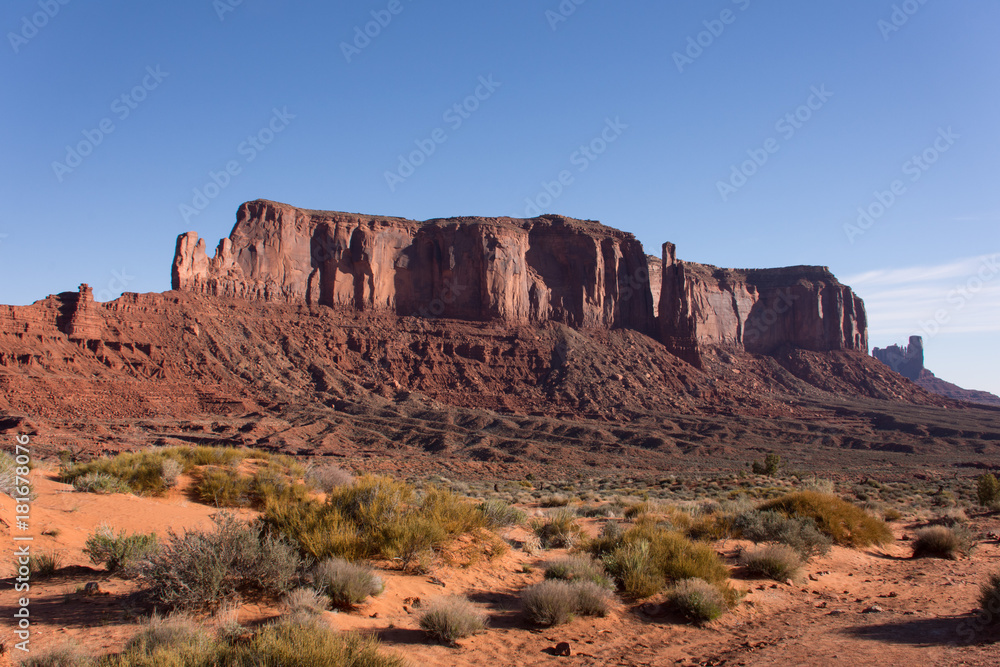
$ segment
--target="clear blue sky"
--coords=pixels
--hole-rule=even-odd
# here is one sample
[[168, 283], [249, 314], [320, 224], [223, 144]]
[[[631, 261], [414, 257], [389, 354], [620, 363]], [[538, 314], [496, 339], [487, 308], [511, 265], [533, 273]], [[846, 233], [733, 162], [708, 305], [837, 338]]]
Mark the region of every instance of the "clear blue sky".
[[[665, 240], [677, 243], [680, 258], [728, 267], [826, 264], [868, 299], [873, 345], [904, 342], [907, 333], [924, 333], [929, 367], [947, 380], [1000, 393], [1000, 274], [988, 257], [1000, 251], [1000, 39], [1000, 6], [993, 0], [841, 0], [823, 3], [756, 0], [581, 2], [538, 1], [380, 0], [338, 3], [213, 0], [163, 3], [9, 0], [0, 11], [0, 70], [3, 82], [0, 183], [6, 213], [0, 225], [0, 303], [24, 304], [87, 281], [101, 297], [167, 289], [175, 236], [194, 229], [212, 246], [230, 231], [238, 204], [260, 196], [305, 207], [395, 215], [418, 219], [448, 215], [525, 215], [530, 197], [545, 211], [598, 220], [635, 233], [654, 255]], [[876, 190], [891, 205], [851, 233], [859, 208], [877, 205]], [[231, 163], [234, 173], [202, 201], [194, 195]], [[399, 160], [419, 148], [435, 148], [411, 173]], [[756, 155], [762, 165], [748, 164], [746, 182], [731, 171]], [[980, 272], [986, 276], [960, 299], [954, 295]], [[376, 37], [354, 41], [376, 17], [387, 25], [366, 28]], [[920, 325], [944, 312], [931, 336]], [[911, 162], [926, 151], [933, 164]]]

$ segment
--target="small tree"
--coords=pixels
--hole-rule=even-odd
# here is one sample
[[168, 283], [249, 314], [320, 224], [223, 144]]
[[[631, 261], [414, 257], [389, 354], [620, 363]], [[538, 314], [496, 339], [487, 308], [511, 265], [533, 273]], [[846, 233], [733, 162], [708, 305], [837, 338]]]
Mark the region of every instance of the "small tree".
[[978, 501], [981, 506], [988, 506], [1000, 500], [1000, 481], [991, 473], [987, 473], [980, 476], [977, 480], [977, 497]]
[[781, 456], [772, 452], [767, 454], [763, 461], [754, 460], [751, 465], [754, 474], [758, 474], [772, 476], [776, 474], [782, 465]]

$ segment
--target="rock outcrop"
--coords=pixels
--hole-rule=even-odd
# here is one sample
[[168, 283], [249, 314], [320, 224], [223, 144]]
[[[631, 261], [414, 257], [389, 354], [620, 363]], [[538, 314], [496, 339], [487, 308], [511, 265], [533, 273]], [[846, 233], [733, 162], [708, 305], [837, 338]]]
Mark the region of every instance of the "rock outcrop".
[[799, 266], [780, 269], [738, 270], [678, 261], [673, 244], [664, 244], [662, 261], [644, 254], [641, 244], [630, 234], [597, 223], [550, 215], [531, 219], [477, 218], [437, 219], [421, 222], [397, 218], [300, 209], [262, 199], [241, 205], [233, 231], [209, 258], [203, 241], [192, 231], [178, 238], [172, 278], [173, 289], [271, 302], [349, 307], [357, 310], [474, 321], [500, 321], [513, 324], [556, 322], [580, 328], [633, 329], [659, 339], [674, 354], [698, 366], [706, 345], [771, 355], [784, 345], [811, 351], [867, 350], [867, 324], [862, 301], [824, 267]]
[[786, 346], [820, 352], [839, 350], [867, 350], [867, 318], [862, 300], [848, 287], [841, 284], [826, 267], [802, 266], [772, 269], [724, 269], [708, 265], [678, 261], [674, 245], [666, 242], [663, 247], [662, 282], [658, 312], [659, 338], [674, 353], [696, 365], [700, 365], [701, 350], [707, 345], [769, 355]]
[[924, 367], [924, 349], [922, 336], [910, 336], [908, 346], [891, 345], [885, 348], [873, 348], [872, 356], [888, 366], [894, 371], [912, 381], [929, 392], [952, 399], [996, 407], [1000, 407], [1000, 397], [986, 391], [966, 389], [937, 377], [934, 373]]
[[921, 336], [909, 336], [909, 343], [905, 348], [898, 345], [892, 345], [886, 348], [874, 348], [871, 355], [885, 364], [901, 375], [913, 381], [918, 381], [924, 369], [923, 341]]
[[193, 231], [178, 237], [172, 276], [173, 289], [273, 302], [316, 304], [395, 313], [478, 321], [501, 320], [513, 323], [558, 322], [577, 327], [628, 328], [653, 334], [654, 324], [646, 261], [641, 244], [630, 234], [592, 222], [549, 215], [527, 220], [504, 218], [455, 218], [419, 222], [398, 218], [306, 210], [259, 199], [242, 205], [230, 237], [221, 241], [212, 257], [207, 256], [204, 243]]

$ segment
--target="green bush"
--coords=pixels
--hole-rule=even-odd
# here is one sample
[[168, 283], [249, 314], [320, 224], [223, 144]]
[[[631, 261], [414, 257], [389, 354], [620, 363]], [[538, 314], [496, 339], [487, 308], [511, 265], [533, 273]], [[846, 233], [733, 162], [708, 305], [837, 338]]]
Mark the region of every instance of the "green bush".
[[987, 473], [980, 476], [977, 480], [977, 499], [980, 505], [988, 507], [1000, 501], [1000, 481], [991, 473]]
[[427, 611], [420, 616], [419, 625], [429, 636], [438, 641], [453, 644], [459, 639], [483, 632], [487, 629], [487, 616], [463, 597], [449, 597], [438, 599], [432, 602]]
[[287, 495], [278, 500], [266, 500], [264, 507], [264, 520], [271, 526], [297, 542], [302, 551], [316, 558], [340, 557], [349, 560], [377, 557], [399, 559], [405, 567], [423, 558], [430, 550], [438, 548], [461, 534], [475, 531], [486, 526], [486, 517], [477, 508], [449, 491], [431, 487], [417, 503], [413, 488], [390, 478], [367, 475], [357, 479], [351, 485], [338, 487], [328, 493], [326, 503], [294, 495]]
[[724, 614], [728, 606], [725, 598], [716, 587], [701, 579], [692, 578], [679, 581], [671, 590], [668, 597], [669, 602], [687, 618], [692, 621], [698, 623], [713, 621]]
[[717, 586], [724, 595], [732, 595], [727, 583], [729, 571], [727, 567], [709, 545], [690, 541], [680, 533], [669, 530], [651, 521], [641, 521], [618, 537], [602, 537], [592, 542], [589, 547], [592, 554], [603, 561], [607, 570], [626, 594], [637, 599], [648, 597], [662, 590], [667, 582], [693, 578], [701, 578]]
[[242, 507], [248, 505], [251, 486], [251, 479], [232, 469], [202, 469], [198, 475], [193, 490], [199, 502], [222, 508]]
[[756, 543], [775, 542], [790, 546], [800, 553], [804, 558], [828, 552], [832, 543], [832, 539], [818, 530], [815, 520], [810, 517], [789, 517], [779, 512], [771, 510], [762, 511], [752, 510], [737, 515], [733, 521], [732, 528], [735, 535]]
[[331, 558], [316, 564], [312, 574], [314, 584], [318, 590], [327, 595], [333, 605], [340, 608], [349, 609], [364, 602], [370, 596], [377, 596], [384, 591], [384, 582], [370, 567], [349, 562], [339, 558]]
[[797, 551], [786, 545], [780, 544], [775, 544], [744, 551], [740, 558], [740, 562], [750, 574], [767, 577], [782, 582], [796, 577], [802, 565], [801, 559]]
[[772, 452], [767, 454], [763, 461], [754, 460], [751, 465], [752, 471], [755, 474], [771, 476], [775, 476], [781, 467], [782, 463], [780, 456]]
[[849, 547], [862, 548], [874, 545], [883, 545], [892, 541], [893, 537], [891, 531], [884, 521], [869, 514], [862, 509], [836, 496], [809, 491], [803, 491], [786, 495], [763, 504], [758, 509], [763, 511], [770, 510], [778, 511], [788, 516], [812, 518], [821, 532], [831, 537], [835, 544]]
[[102, 565], [111, 573], [123, 572], [130, 573], [142, 560], [155, 554], [158, 548], [157, 539], [155, 533], [145, 534], [138, 533], [130, 534], [120, 530], [117, 536], [109, 525], [101, 525], [87, 540], [83, 551], [94, 564]]
[[916, 536], [912, 544], [912, 558], [932, 557], [955, 560], [959, 555], [967, 555], [971, 551], [973, 544], [973, 539], [968, 530], [962, 526], [949, 527], [940, 525], [929, 527], [916, 531]]
[[260, 526], [245, 523], [228, 514], [214, 515], [215, 531], [189, 530], [179, 535], [172, 532], [156, 554], [148, 559], [141, 572], [151, 584], [148, 592], [153, 602], [176, 609], [213, 610], [230, 601], [257, 600], [277, 597], [286, 592], [295, 584], [301, 561], [294, 547], [283, 538], [265, 534]]
[[602, 563], [587, 555], [572, 555], [552, 561], [546, 566], [544, 575], [546, 579], [557, 579], [569, 581], [589, 581], [605, 588], [613, 588], [614, 584], [609, 578]]

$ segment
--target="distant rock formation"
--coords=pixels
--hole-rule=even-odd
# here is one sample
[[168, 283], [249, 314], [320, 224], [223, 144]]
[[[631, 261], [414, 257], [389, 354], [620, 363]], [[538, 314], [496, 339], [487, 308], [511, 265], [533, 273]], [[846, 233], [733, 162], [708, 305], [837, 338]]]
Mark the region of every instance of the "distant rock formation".
[[663, 247], [663, 275], [658, 317], [660, 340], [676, 354], [697, 365], [700, 361], [701, 350], [706, 346], [740, 349], [753, 353], [772, 354], [785, 345], [813, 351], [867, 350], [867, 318], [862, 300], [848, 287], [841, 284], [826, 267], [802, 266], [772, 269], [724, 269], [709, 265], [678, 261], [674, 245], [666, 242]]
[[924, 367], [923, 341], [921, 336], [910, 336], [908, 345], [904, 348], [898, 345], [892, 345], [886, 348], [874, 348], [871, 355], [901, 375], [911, 380], [929, 392], [957, 400], [1000, 407], [1000, 397], [986, 391], [968, 390], [941, 379]]
[[241, 205], [231, 236], [221, 241], [212, 257], [194, 231], [178, 237], [172, 273], [172, 288], [178, 290], [272, 302], [315, 304], [413, 316], [539, 324], [550, 321], [581, 328], [630, 328], [659, 339], [672, 353], [698, 366], [708, 345], [770, 355], [787, 346], [813, 351], [867, 350], [867, 324], [863, 302], [824, 267], [740, 270], [678, 261], [674, 244], [664, 244], [662, 260], [646, 255], [633, 235], [593, 222], [551, 215], [528, 219], [463, 217], [420, 222], [398, 218], [301, 209], [261, 199]]
[[885, 364], [901, 375], [915, 382], [919, 380], [924, 369], [923, 341], [921, 336], [909, 336], [909, 343], [905, 348], [898, 345], [892, 345], [886, 348], [874, 348], [871, 355]]

